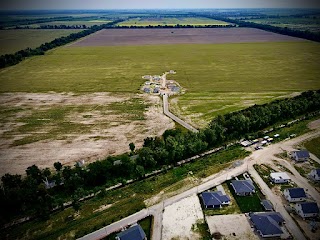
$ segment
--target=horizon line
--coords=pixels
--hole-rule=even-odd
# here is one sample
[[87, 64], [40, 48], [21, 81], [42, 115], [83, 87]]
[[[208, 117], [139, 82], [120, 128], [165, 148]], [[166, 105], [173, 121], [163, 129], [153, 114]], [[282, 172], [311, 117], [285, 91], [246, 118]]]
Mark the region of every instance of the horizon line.
[[234, 8], [230, 7], [218, 8], [170, 8], [114, 8], [110, 9], [106, 8], [88, 9], [84, 8], [76, 8], [56, 9], [0, 9], [0, 12], [11, 11], [67, 11], [109, 11], [138, 10], [148, 11], [153, 10], [227, 10], [236, 9], [234, 10], [241, 9], [272, 9], [272, 10], [276, 9], [285, 10], [285, 9], [290, 10], [320, 10], [320, 6], [315, 8], [307, 7], [238, 7]]

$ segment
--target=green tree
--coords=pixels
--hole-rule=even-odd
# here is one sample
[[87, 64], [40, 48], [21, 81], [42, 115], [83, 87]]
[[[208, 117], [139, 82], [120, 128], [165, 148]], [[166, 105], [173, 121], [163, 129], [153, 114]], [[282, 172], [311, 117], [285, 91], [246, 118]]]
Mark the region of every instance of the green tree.
[[144, 176], [145, 175], [145, 171], [143, 166], [139, 165], [137, 165], [135, 170], [136, 174], [137, 177], [140, 178]]
[[54, 164], [54, 168], [55, 168], [57, 172], [60, 172], [62, 168], [62, 164], [59, 162], [55, 162]]
[[131, 153], [134, 153], [135, 147], [135, 145], [132, 141], [129, 145], [129, 146]]

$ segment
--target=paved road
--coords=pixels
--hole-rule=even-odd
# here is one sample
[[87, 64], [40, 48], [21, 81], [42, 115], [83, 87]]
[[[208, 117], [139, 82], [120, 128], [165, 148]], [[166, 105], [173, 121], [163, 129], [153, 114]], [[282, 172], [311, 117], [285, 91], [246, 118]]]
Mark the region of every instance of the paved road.
[[293, 146], [310, 138], [316, 137], [320, 135], [320, 130], [312, 132], [291, 140], [274, 144], [254, 152], [248, 157], [243, 160], [241, 165], [237, 167], [226, 169], [205, 179], [203, 184], [188, 190], [180, 194], [167, 199], [160, 203], [149, 208], [140, 211], [128, 217], [80, 238], [82, 240], [94, 240], [103, 238], [112, 232], [120, 230], [124, 227], [132, 224], [148, 216], [153, 215], [155, 220], [155, 224], [153, 229], [152, 238], [154, 240], [161, 240], [162, 222], [162, 213], [164, 208], [183, 199], [184, 198], [196, 193], [199, 193], [218, 185], [231, 178], [247, 171], [251, 174], [254, 179], [259, 185], [263, 192], [276, 208], [276, 210], [282, 214], [286, 222], [286, 226], [295, 239], [301, 240], [306, 239], [299, 228], [285, 209], [281, 202], [281, 197], [275, 195], [260, 177], [253, 167], [253, 164], [258, 163], [272, 163], [272, 159], [275, 159], [274, 154], [280, 153], [285, 149], [293, 149]]
[[320, 193], [312, 186], [310, 184], [307, 179], [300, 175], [298, 171], [288, 162], [285, 160], [281, 159], [277, 159], [278, 162], [282, 165], [290, 170], [293, 174], [287, 173], [293, 182], [294, 182], [300, 187], [304, 188], [306, 191], [306, 192], [311, 198], [319, 203], [320, 203]]
[[193, 127], [173, 114], [168, 110], [168, 97], [165, 93], [163, 96], [163, 110], [164, 114], [187, 129], [194, 132], [198, 132], [198, 130]]
[[289, 214], [284, 207], [284, 206], [281, 201], [281, 197], [274, 194], [264, 181], [261, 178], [258, 173], [254, 169], [252, 164], [250, 164], [249, 168], [249, 172], [251, 176], [258, 185], [260, 186], [261, 190], [266, 197], [272, 202], [273, 206], [275, 206], [275, 211], [279, 212], [283, 217], [285, 220], [285, 225], [294, 238], [294, 239], [301, 240], [307, 239], [305, 237], [297, 225]]

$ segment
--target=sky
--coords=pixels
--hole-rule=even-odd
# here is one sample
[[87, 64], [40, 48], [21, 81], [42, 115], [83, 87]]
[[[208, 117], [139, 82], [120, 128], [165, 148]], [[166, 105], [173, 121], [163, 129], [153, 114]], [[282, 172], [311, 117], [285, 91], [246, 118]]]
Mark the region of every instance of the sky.
[[161, 9], [194, 8], [320, 8], [320, 0], [0, 0], [0, 10], [30, 10], [55, 9], [59, 10], [64, 9]]

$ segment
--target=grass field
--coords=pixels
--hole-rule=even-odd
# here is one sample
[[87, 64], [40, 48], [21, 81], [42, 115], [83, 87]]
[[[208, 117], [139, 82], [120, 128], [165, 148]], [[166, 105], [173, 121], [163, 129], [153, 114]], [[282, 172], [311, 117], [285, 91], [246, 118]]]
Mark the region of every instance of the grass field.
[[286, 17], [284, 18], [269, 18], [253, 19], [247, 20], [245, 21], [252, 22], [262, 24], [266, 24], [279, 27], [284, 27], [296, 30], [305, 31], [307, 30], [313, 32], [319, 33], [320, 31], [320, 19], [318, 18], [302, 18]]
[[[89, 133], [98, 129], [106, 129], [117, 125], [129, 123], [136, 121], [140, 122], [145, 120], [144, 113], [148, 106], [143, 99], [136, 96], [131, 96], [130, 100], [124, 100], [121, 102], [115, 102], [107, 104], [86, 104], [84, 103], [80, 105], [61, 105], [63, 104], [48, 106], [48, 105], [39, 107], [35, 110], [31, 106], [22, 108], [16, 107], [12, 107], [0, 106], [0, 123], [6, 124], [9, 118], [11, 123], [17, 126], [8, 130], [3, 134], [0, 134], [2, 137], [9, 138], [20, 134], [22, 137], [12, 143], [13, 146], [23, 145], [47, 139], [66, 139], [69, 134], [82, 134]], [[117, 123], [112, 121], [108, 116], [115, 116], [117, 119]], [[19, 114], [24, 117], [14, 118], [15, 114]]]
[[141, 84], [145, 81], [140, 76], [148, 74], [158, 74], [173, 68], [178, 74], [168, 76], [168, 79], [173, 78], [179, 82], [182, 87], [186, 89], [186, 94], [171, 100], [171, 106], [178, 115], [196, 119], [201, 126], [217, 114], [240, 109], [256, 103], [263, 103], [291, 93], [320, 88], [318, 61], [320, 57], [320, 44], [311, 42], [271, 42], [269, 43], [214, 44], [180, 45], [126, 46], [87, 47], [64, 47], [51, 51], [44, 56], [31, 58], [15, 66], [0, 70], [0, 78], [1, 92], [46, 92], [50, 91], [61, 92], [138, 92]]
[[318, 137], [304, 143], [304, 145], [308, 150], [319, 158], [320, 158], [320, 137]]
[[152, 25], [150, 26], [166, 25], [173, 26], [178, 24], [181, 25], [194, 25], [198, 26], [207, 25], [229, 25], [229, 23], [222, 21], [206, 18], [200, 18], [202, 17], [196, 18], [189, 17], [183, 18], [164, 18], [158, 17], [160, 18], [135, 18], [122, 22], [117, 25], [122, 26], [147, 26]]
[[8, 54], [18, 52], [16, 51], [22, 50], [28, 48], [35, 48], [40, 46], [41, 44], [52, 41], [56, 38], [69, 35], [83, 30], [79, 29], [71, 29], [63, 30], [59, 29], [55, 30], [33, 29], [15, 29], [13, 30], [0, 30], [0, 55]]
[[88, 27], [90, 27], [96, 25], [100, 25], [105, 24], [112, 21], [102, 20], [85, 20], [81, 21], [53, 21], [44, 23], [27, 25], [22, 25], [23, 27], [27, 26], [31, 28], [36, 28], [40, 27], [44, 25], [45, 26], [49, 25], [53, 26], [56, 25], [58, 26], [63, 25], [70, 26], [85, 25]]

